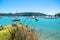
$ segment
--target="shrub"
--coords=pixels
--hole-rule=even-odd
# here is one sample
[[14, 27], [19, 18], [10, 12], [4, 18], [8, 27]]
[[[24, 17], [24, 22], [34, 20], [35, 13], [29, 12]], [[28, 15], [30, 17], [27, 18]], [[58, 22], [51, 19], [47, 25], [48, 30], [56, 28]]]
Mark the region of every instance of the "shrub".
[[13, 26], [10, 30], [9, 29], [10, 35], [7, 40], [37, 40], [36, 37], [32, 31], [31, 33], [31, 29], [29, 32], [28, 30], [30, 29], [24, 29], [26, 28], [22, 25], [19, 26], [15, 24], [11, 25]]

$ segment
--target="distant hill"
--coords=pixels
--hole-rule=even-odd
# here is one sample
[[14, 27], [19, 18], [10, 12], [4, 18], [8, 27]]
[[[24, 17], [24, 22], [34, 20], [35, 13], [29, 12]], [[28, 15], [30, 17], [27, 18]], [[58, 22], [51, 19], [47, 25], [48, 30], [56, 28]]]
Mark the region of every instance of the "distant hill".
[[0, 13], [0, 16], [46, 16], [46, 14], [35, 12], [23, 12], [21, 13], [13, 13], [15, 14], [11, 13]]

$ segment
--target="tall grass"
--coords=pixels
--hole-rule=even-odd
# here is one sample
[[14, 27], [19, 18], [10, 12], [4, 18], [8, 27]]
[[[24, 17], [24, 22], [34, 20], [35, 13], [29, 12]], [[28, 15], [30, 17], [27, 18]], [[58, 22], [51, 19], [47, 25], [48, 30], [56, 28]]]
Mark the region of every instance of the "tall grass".
[[10, 36], [8, 36], [6, 40], [38, 40], [37, 37], [32, 30], [29, 29], [22, 25], [19, 26], [15, 24], [13, 24], [11, 29], [9, 30], [10, 34]]

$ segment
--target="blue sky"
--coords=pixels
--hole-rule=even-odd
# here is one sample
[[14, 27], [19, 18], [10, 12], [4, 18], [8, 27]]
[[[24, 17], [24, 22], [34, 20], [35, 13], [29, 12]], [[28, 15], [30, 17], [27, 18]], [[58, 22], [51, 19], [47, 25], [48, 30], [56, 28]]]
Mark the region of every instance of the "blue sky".
[[12, 12], [10, 13], [21, 12], [39, 12], [47, 14], [51, 14], [52, 15], [56, 13], [60, 12], [60, 0], [0, 0], [0, 13], [7, 13]]

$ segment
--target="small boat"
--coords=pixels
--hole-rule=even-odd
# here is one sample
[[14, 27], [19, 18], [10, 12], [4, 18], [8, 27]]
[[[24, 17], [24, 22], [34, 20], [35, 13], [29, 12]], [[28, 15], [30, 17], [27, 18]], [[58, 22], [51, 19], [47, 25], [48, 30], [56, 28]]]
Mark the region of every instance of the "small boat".
[[15, 19], [17, 20], [11, 20], [14, 21], [21, 21], [18, 19], [19, 20]]
[[36, 19], [34, 20], [38, 21], [40, 20]]
[[11, 21], [20, 21], [20, 19], [16, 19], [18, 18], [15, 19]]
[[35, 19], [37, 17], [35, 16], [31, 16], [32, 19]]

